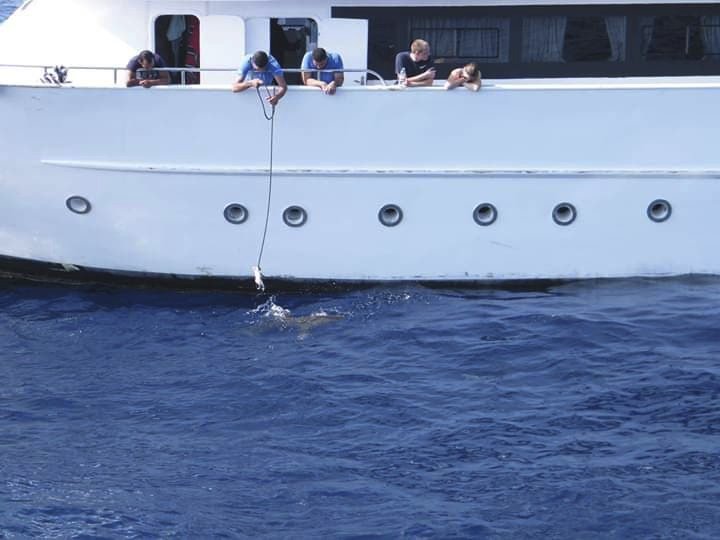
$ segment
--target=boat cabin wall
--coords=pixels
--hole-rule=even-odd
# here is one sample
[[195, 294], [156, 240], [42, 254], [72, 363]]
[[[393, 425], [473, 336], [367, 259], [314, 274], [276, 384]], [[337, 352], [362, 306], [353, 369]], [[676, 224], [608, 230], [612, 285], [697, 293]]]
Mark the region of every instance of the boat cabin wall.
[[[130, 57], [147, 43], [146, 5], [142, 2], [112, 2], [108, 0], [35, 0], [25, 4], [0, 26], [0, 64], [98, 66], [125, 65]], [[90, 83], [94, 78], [107, 82], [108, 73], [86, 73], [82, 76]], [[37, 71], [26, 70], [25, 74], [35, 82], [39, 81]], [[4, 70], [0, 70], [0, 76], [7, 75]]]
[[[19, 8], [0, 28], [0, 64], [31, 65], [61, 65], [123, 68], [131, 57], [144, 49], [156, 50], [173, 67], [196, 67], [216, 69], [233, 69], [238, 66], [243, 55], [261, 49], [274, 53], [285, 67], [298, 67], [303, 53], [318, 45], [343, 53], [347, 67], [366, 68], [367, 24], [363, 21], [332, 21], [329, 5], [316, 2], [182, 2], [91, 0], [35, 0]], [[124, 71], [99, 71], [72, 70], [72, 82], [76, 84], [103, 84], [123, 83]], [[232, 72], [202, 74], [203, 84], [229, 84], [234, 77]], [[38, 81], [38, 72], [26, 69], [12, 72], [12, 82], [34, 83]], [[347, 39], [347, 25], [357, 30], [354, 35], [357, 39]], [[1, 68], [0, 79], [8, 79], [8, 68]], [[180, 35], [180, 46], [170, 38]], [[172, 19], [179, 24], [170, 32]]]

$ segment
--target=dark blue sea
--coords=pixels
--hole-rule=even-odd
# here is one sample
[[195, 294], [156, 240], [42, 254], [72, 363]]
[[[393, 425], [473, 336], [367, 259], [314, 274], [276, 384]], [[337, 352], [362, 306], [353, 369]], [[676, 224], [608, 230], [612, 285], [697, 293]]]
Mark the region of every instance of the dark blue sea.
[[8, 17], [12, 13], [16, 6], [20, 5], [21, 2], [17, 0], [0, 0], [0, 21], [2, 21]]
[[[0, 538], [426, 538], [715, 539], [720, 537], [720, 278], [576, 282], [527, 290], [386, 287], [334, 293], [264, 295], [41, 285], [0, 280]], [[5, 16], [13, 2], [0, 1]]]

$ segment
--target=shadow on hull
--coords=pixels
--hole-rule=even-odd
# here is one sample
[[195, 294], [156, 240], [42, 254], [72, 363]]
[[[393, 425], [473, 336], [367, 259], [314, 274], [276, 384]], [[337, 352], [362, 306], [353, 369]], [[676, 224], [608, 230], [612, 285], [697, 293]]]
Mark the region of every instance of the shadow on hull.
[[[258, 293], [252, 276], [196, 276], [120, 271], [45, 262], [4, 256], [0, 256], [0, 279], [24, 283], [61, 284], [79, 286], [103, 286], [123, 288], [163, 289], [173, 291], [230, 291], [253, 294]], [[265, 277], [266, 293], [304, 293], [352, 291], [373, 288], [379, 286], [394, 287], [412, 285], [438, 290], [459, 289], [492, 289], [499, 290], [544, 292], [554, 287], [578, 281], [588, 282], [592, 280], [556, 280], [546, 279], [530, 280], [454, 281], [447, 280], [369, 281], [273, 278]]]

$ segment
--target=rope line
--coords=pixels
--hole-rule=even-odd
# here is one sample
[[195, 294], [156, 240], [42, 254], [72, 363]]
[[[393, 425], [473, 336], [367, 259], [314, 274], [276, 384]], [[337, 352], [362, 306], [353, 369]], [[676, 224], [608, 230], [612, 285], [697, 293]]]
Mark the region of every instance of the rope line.
[[[268, 192], [265, 221], [262, 239], [256, 265], [253, 269], [256, 284], [259, 290], [264, 291], [265, 287], [262, 279], [261, 266], [262, 259], [264, 252], [269, 224], [273, 182], [274, 144], [274, 129], [275, 105], [271, 105], [270, 113], [268, 114], [267, 108], [259, 87], [256, 87], [257, 95], [262, 107], [263, 117], [270, 122], [269, 161]], [[268, 99], [271, 95], [269, 89], [265, 87]]]

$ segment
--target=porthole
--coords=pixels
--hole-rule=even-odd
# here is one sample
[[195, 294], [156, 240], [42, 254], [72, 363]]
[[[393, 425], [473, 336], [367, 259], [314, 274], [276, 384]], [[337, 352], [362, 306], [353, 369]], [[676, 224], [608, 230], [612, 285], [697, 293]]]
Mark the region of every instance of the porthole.
[[92, 207], [90, 202], [86, 198], [79, 196], [70, 196], [66, 201], [66, 205], [69, 210], [74, 213], [79, 214], [87, 214], [91, 211]]
[[555, 223], [562, 226], [567, 226], [573, 223], [578, 215], [576, 209], [571, 203], [564, 202], [555, 206], [552, 213], [552, 216]]
[[291, 206], [286, 209], [283, 214], [283, 219], [286, 225], [293, 227], [301, 227], [306, 223], [307, 219], [307, 213], [302, 207], [296, 206]]
[[232, 224], [241, 224], [248, 220], [249, 215], [248, 210], [241, 204], [234, 203], [227, 206], [224, 211], [224, 216], [227, 221]]
[[475, 208], [473, 215], [474, 220], [478, 225], [483, 226], [488, 226], [493, 224], [496, 220], [498, 216], [497, 210], [495, 206], [489, 203], [482, 203]]
[[652, 202], [651, 202], [647, 209], [647, 214], [650, 220], [659, 223], [666, 221], [671, 217], [672, 211], [672, 205], [666, 200], [662, 199], [658, 199]]
[[378, 218], [382, 225], [388, 227], [392, 227], [396, 226], [401, 223], [403, 218], [403, 214], [402, 209], [398, 206], [394, 204], [388, 204], [381, 208], [378, 214]]

